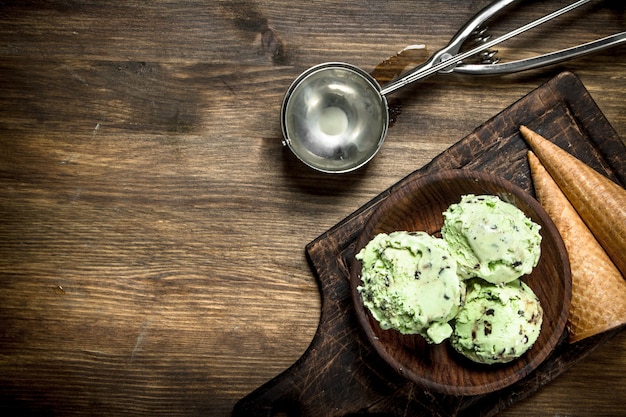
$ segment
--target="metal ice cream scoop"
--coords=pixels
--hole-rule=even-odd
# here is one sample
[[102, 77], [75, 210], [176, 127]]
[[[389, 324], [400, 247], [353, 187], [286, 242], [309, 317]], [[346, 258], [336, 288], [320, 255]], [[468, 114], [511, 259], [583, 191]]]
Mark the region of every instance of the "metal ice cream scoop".
[[[626, 32], [621, 32], [592, 42], [530, 58], [506, 63], [499, 63], [490, 48], [587, 3], [592, 0], [580, 0], [496, 38], [480, 37], [479, 45], [461, 53], [461, 48], [468, 39], [476, 39], [476, 34], [482, 34], [484, 23], [515, 0], [498, 0], [481, 10], [463, 26], [445, 47], [435, 53], [425, 62], [409, 71], [399, 78], [381, 87], [376, 80], [365, 71], [347, 63], [331, 62], [315, 66], [302, 73], [290, 86], [284, 98], [281, 111], [281, 123], [284, 139], [283, 143], [305, 164], [319, 171], [330, 173], [350, 172], [361, 167], [371, 160], [381, 147], [388, 129], [389, 117], [386, 96], [404, 86], [438, 73], [489, 74], [505, 74], [550, 65], [618, 45], [626, 41]], [[466, 64], [461, 61], [483, 53], [481, 64]]]

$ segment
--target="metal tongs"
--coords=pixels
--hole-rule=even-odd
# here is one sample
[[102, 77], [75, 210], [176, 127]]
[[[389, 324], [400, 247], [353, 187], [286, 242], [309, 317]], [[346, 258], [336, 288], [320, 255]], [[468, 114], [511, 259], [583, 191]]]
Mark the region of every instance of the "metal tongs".
[[[483, 33], [483, 24], [496, 14], [517, 0], [499, 0], [492, 3], [479, 12], [464, 25], [452, 38], [447, 46], [434, 53], [426, 62], [411, 70], [398, 79], [389, 83], [382, 87], [381, 94], [386, 95], [410, 83], [427, 77], [436, 73], [458, 73], [475, 75], [492, 74], [508, 74], [554, 64], [616, 46], [626, 42], [626, 32], [622, 32], [587, 43], [530, 58], [504, 63], [500, 63], [492, 58], [495, 52], [490, 52], [489, 48], [507, 40], [590, 2], [591, 0], [580, 0], [494, 39], [484, 38], [479, 45], [467, 51], [461, 52], [461, 48], [466, 41]], [[466, 64], [461, 61], [482, 53], [487, 63], [478, 64]]]

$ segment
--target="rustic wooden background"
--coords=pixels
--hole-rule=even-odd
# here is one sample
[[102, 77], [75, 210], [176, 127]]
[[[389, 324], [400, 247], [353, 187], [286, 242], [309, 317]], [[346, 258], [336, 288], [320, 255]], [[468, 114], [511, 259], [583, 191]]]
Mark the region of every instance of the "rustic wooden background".
[[[4, 415], [229, 415], [236, 401], [288, 367], [304, 353], [316, 331], [320, 305], [318, 288], [304, 255], [305, 245], [389, 186], [427, 162], [506, 107], [565, 69], [578, 75], [620, 136], [626, 138], [626, 48], [527, 73], [498, 77], [438, 76], [393, 95], [396, 117], [383, 149], [366, 168], [349, 175], [327, 176], [306, 169], [282, 148], [279, 121], [280, 100], [290, 83], [302, 70], [324, 61], [343, 60], [369, 70], [409, 44], [424, 43], [431, 52], [444, 45], [456, 30], [488, 1], [389, 0], [313, 1], [268, 0], [113, 2], [72, 0], [34, 1], [0, 1], [0, 405]], [[626, 334], [622, 332], [532, 397], [503, 412], [503, 416], [623, 415], [626, 392]], [[504, 60], [565, 47], [626, 30], [625, 6], [618, 0], [598, 2], [498, 48]], [[528, 1], [491, 27], [495, 34], [568, 3], [562, 0]]]

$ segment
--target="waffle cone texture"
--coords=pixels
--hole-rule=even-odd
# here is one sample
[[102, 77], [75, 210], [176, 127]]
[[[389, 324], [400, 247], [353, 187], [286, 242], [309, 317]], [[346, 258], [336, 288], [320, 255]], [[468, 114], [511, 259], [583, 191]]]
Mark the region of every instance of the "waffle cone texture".
[[626, 190], [559, 147], [523, 125], [519, 130], [540, 161], [565, 195], [578, 214], [583, 220], [625, 278], [626, 276]]
[[528, 152], [528, 158], [537, 198], [554, 222], [562, 237], [569, 256], [572, 279], [572, 299], [568, 318], [569, 342], [573, 343], [583, 339], [620, 326], [626, 323], [626, 282], [622, 275], [561, 189], [534, 153]]

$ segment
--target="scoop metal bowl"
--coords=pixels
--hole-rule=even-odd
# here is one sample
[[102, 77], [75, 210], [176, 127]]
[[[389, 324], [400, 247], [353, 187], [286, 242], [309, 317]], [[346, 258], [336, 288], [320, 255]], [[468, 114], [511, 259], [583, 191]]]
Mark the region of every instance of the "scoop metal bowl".
[[382, 144], [387, 130], [389, 119], [386, 97], [381, 94], [381, 88], [377, 81], [366, 72], [354, 66], [344, 63], [332, 62], [318, 65], [307, 70], [294, 81], [286, 93], [283, 103], [281, 118], [284, 142], [301, 161], [313, 168], [323, 172], [334, 173], [346, 172], [359, 168], [373, 158]]

